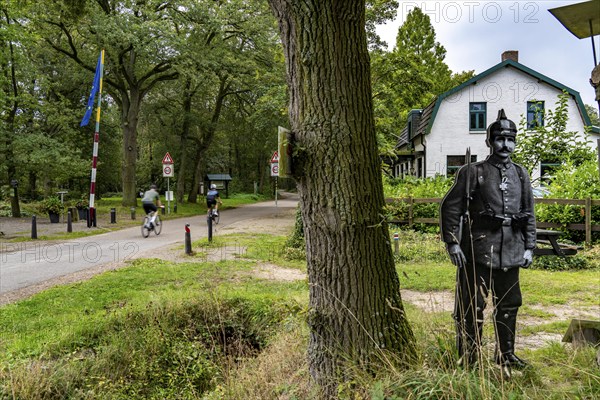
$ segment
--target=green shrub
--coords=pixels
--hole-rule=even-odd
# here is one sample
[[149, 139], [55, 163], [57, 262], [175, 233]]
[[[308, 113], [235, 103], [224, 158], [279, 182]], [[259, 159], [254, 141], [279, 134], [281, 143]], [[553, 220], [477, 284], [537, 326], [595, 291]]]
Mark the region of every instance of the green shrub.
[[59, 198], [52, 196], [54, 197], [49, 197], [40, 203], [39, 207], [39, 211], [43, 213], [49, 213], [60, 214], [64, 210], [64, 206]]
[[[411, 197], [414, 198], [443, 198], [453, 183], [453, 179], [439, 176], [432, 178], [420, 179], [413, 177], [407, 177], [403, 179], [390, 179], [388, 178], [384, 180], [384, 190], [386, 198], [392, 198], [399, 199]], [[388, 220], [393, 221], [401, 220], [402, 221], [408, 220], [409, 216], [409, 203], [402, 201], [397, 201], [387, 204], [386, 209]], [[420, 203], [413, 205], [413, 218], [439, 218], [439, 203]], [[428, 224], [414, 224], [412, 229], [423, 232], [435, 233], [439, 232], [439, 226]]]
[[[549, 197], [553, 198], [574, 199], [583, 199], [587, 198], [600, 199], [600, 178], [596, 160], [588, 160], [577, 166], [572, 161], [567, 161], [559, 168], [554, 171], [554, 177], [548, 188], [551, 193]], [[536, 219], [540, 221], [557, 223], [563, 225], [564, 237], [576, 243], [582, 243], [585, 239], [585, 231], [566, 230], [566, 226], [571, 223], [585, 223], [585, 215], [583, 206], [551, 204], [537, 204], [536, 209]], [[592, 224], [600, 224], [600, 206], [593, 206], [591, 212]], [[592, 232], [592, 240], [596, 242], [600, 240], [600, 232]]]
[[534, 257], [534, 261], [531, 267], [533, 269], [541, 269], [551, 271], [580, 270], [594, 268], [588, 261], [586, 257], [580, 254], [576, 254], [578, 255], [564, 257], [550, 256], [540, 256]]

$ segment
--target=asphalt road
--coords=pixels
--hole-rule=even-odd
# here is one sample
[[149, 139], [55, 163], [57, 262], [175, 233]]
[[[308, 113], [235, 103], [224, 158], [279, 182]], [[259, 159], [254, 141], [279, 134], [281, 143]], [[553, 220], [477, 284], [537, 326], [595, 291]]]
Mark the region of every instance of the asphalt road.
[[[108, 263], [117, 263], [137, 258], [147, 257], [158, 249], [176, 244], [184, 245], [185, 235], [185, 225], [190, 224], [192, 240], [197, 240], [207, 236], [206, 215], [164, 221], [161, 234], [157, 237], [152, 231], [147, 239], [142, 237], [140, 227], [129, 228], [114, 232], [61, 242], [52, 241], [41, 243], [33, 241], [18, 243], [1, 244], [4, 248], [0, 250], [0, 294], [22, 289], [52, 279]], [[296, 207], [298, 199], [297, 195], [286, 194], [285, 199], [279, 199], [276, 208], [274, 200], [222, 211], [219, 225], [213, 235], [218, 237], [219, 229], [244, 220], [274, 217]]]

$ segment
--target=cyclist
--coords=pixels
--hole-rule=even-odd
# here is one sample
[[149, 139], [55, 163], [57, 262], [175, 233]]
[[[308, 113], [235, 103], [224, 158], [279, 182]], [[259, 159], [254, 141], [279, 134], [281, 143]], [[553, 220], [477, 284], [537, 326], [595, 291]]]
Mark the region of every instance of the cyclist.
[[218, 216], [218, 204], [222, 204], [219, 193], [216, 189], [216, 185], [214, 184], [210, 184], [210, 189], [207, 194], [206, 199], [208, 211], [213, 207], [214, 207], [214, 212], [213, 212], [215, 216]]
[[[160, 201], [160, 196], [156, 189], [158, 187], [154, 184], [150, 185], [150, 190], [146, 191], [143, 195], [142, 202], [144, 212], [148, 215], [151, 211], [154, 212], [150, 220], [148, 229], [153, 229], [157, 208], [157, 207], [163, 207]], [[155, 206], [154, 201], [157, 201]]]

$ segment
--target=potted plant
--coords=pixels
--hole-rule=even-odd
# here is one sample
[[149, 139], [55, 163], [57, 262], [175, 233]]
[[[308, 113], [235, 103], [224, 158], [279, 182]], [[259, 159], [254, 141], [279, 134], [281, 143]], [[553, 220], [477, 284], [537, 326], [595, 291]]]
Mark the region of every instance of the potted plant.
[[41, 212], [47, 212], [50, 218], [50, 223], [58, 223], [61, 214], [63, 210], [63, 205], [58, 197], [49, 197], [43, 201], [40, 208]]
[[80, 200], [76, 203], [75, 207], [77, 208], [78, 212], [78, 218], [81, 220], [87, 220], [88, 209], [87, 204], [88, 204], [87, 200], [83, 195]]

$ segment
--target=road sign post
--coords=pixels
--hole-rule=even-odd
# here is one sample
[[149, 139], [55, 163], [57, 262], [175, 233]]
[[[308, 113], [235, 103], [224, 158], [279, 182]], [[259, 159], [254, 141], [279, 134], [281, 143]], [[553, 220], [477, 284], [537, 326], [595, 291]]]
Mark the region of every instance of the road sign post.
[[279, 158], [278, 151], [275, 151], [272, 156], [270, 161], [271, 165], [271, 176], [276, 178], [275, 179], [275, 205], [277, 208], [278, 204], [278, 191], [277, 193], [278, 187], [279, 165]]
[[167, 177], [167, 195], [166, 193], [167, 201], [167, 213], [171, 214], [170, 213], [170, 200], [171, 202], [170, 193], [170, 177], [174, 177], [174, 165], [173, 167], [174, 161], [168, 151], [163, 158], [162, 162], [163, 166], [163, 177]]

